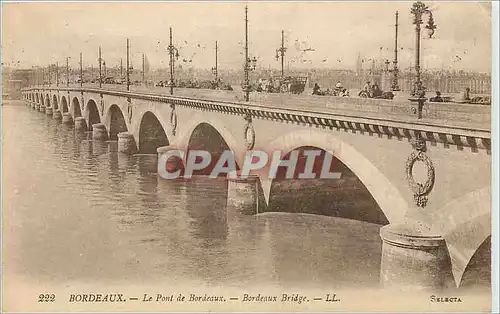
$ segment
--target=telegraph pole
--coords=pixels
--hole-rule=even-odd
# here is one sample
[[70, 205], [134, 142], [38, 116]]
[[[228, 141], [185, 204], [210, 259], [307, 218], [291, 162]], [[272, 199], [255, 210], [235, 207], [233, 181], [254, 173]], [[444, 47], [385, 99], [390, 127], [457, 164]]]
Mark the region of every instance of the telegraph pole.
[[126, 64], [127, 68], [126, 72], [127, 78], [127, 91], [131, 90], [130, 89], [130, 74], [129, 57], [129, 40], [127, 37], [127, 49]]
[[44, 69], [42, 66], [41, 70], [42, 74], [42, 86], [45, 86], [45, 78]]
[[70, 78], [69, 73], [69, 57], [67, 57], [66, 60], [66, 69], [67, 83], [68, 88], [69, 86], [69, 82]]
[[99, 88], [102, 88], [102, 62], [101, 51], [101, 47], [99, 46], [98, 54], [99, 70]]
[[59, 69], [58, 62], [56, 62], [56, 85], [58, 88], [59, 84], [59, 71], [58, 71]]
[[83, 66], [82, 57], [82, 53], [80, 53], [80, 87], [83, 87]]

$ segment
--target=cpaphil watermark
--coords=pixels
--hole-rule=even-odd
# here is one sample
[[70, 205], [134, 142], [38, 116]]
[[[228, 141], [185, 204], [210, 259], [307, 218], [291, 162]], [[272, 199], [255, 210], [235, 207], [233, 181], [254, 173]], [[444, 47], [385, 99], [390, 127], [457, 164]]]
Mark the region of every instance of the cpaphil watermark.
[[335, 161], [332, 153], [319, 150], [302, 150], [299, 157], [299, 151], [291, 151], [285, 159], [281, 151], [275, 151], [269, 152], [258, 150], [251, 150], [246, 152], [242, 163], [241, 168], [237, 167], [236, 159], [233, 151], [227, 150], [216, 154], [203, 150], [189, 150], [187, 154], [182, 150], [171, 149], [158, 154], [158, 172], [159, 176], [165, 179], [190, 178], [198, 171], [209, 170], [209, 178], [216, 178], [225, 174], [228, 178], [235, 179], [246, 179], [252, 174], [258, 173], [264, 174], [273, 179], [279, 176], [285, 179], [340, 179], [341, 175], [341, 171], [335, 171]]

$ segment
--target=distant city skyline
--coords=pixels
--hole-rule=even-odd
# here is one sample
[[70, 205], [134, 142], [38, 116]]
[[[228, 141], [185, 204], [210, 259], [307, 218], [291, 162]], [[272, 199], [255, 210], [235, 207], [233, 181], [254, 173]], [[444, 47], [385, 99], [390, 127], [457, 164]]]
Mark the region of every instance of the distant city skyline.
[[[394, 44], [394, 12], [399, 10], [399, 64], [402, 69], [414, 64], [414, 48], [415, 34], [410, 11], [413, 2], [381, 2], [377, 3], [339, 2], [236, 3], [232, 2], [198, 3], [53, 3], [3, 3], [2, 18], [2, 62], [7, 66], [23, 68], [56, 63], [63, 65], [69, 55], [71, 68], [79, 67], [79, 53], [83, 52], [84, 66], [97, 65], [97, 53], [99, 44], [109, 69], [119, 67], [121, 57], [125, 65], [126, 37], [131, 39], [131, 63], [138, 70], [141, 66], [143, 52], [147, 56], [151, 69], [168, 67], [168, 54], [165, 49], [168, 44], [169, 27], [173, 27], [174, 43], [181, 54], [177, 63], [185, 67], [208, 69], [214, 66], [216, 39], [219, 45], [219, 68], [224, 69], [239, 69], [243, 67], [244, 27], [244, 5], [249, 7], [249, 54], [258, 58], [257, 67], [278, 69], [281, 63], [275, 59], [276, 49], [281, 45], [281, 29], [285, 30], [285, 68], [297, 69], [322, 68], [355, 69], [359, 53], [366, 61], [364, 67], [369, 68], [369, 59], [389, 59], [392, 67]], [[421, 63], [422, 68], [487, 72], [491, 72], [491, 7], [489, 3], [451, 2], [425, 2], [433, 12], [437, 28], [434, 38], [429, 40], [423, 24]]]

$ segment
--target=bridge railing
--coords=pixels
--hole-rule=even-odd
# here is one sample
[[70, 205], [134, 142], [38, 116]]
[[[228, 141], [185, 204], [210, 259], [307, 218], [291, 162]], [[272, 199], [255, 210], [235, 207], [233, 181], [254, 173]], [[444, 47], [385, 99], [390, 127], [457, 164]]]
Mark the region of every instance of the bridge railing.
[[[340, 114], [348, 116], [396, 120], [403, 122], [415, 122], [415, 115], [412, 111], [410, 101], [402, 97], [391, 100], [347, 97], [283, 94], [265, 93], [254, 92], [250, 94], [250, 103], [245, 102], [243, 92], [237, 90], [233, 91], [183, 88], [174, 88], [173, 96], [198, 100], [215, 101], [242, 105], [248, 107], [252, 106], [271, 109], [281, 109], [296, 110], [308, 112], [316, 112], [324, 114]], [[457, 126], [474, 129], [490, 130], [491, 118], [491, 106], [482, 104], [448, 103], [442, 103], [426, 102], [423, 109], [423, 118], [419, 121], [444, 126]], [[136, 93], [163, 96], [170, 96], [170, 87], [151, 87], [131, 85], [130, 93]], [[126, 85], [108, 84], [102, 84], [102, 90], [126, 92]], [[37, 88], [68, 89], [66, 85], [39, 86]], [[84, 84], [83, 89], [99, 89], [98, 84]], [[68, 88], [77, 90], [81, 88], [79, 84], [72, 84]]]

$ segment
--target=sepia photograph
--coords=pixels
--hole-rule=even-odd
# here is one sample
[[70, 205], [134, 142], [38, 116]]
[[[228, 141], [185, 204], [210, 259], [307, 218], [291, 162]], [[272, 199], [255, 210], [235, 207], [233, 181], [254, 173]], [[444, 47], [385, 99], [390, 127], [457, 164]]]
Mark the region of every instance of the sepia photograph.
[[1, 114], [2, 136], [2, 312], [493, 312], [498, 284], [498, 260], [491, 260], [497, 238], [498, 204], [493, 202], [497, 180], [498, 147], [491, 134], [498, 124], [491, 111], [498, 113], [498, 68], [498, 53], [493, 53], [493, 20], [498, 24], [498, 4], [490, 1], [310, 1], [18, 2], [2, 1], [2, 99]]

